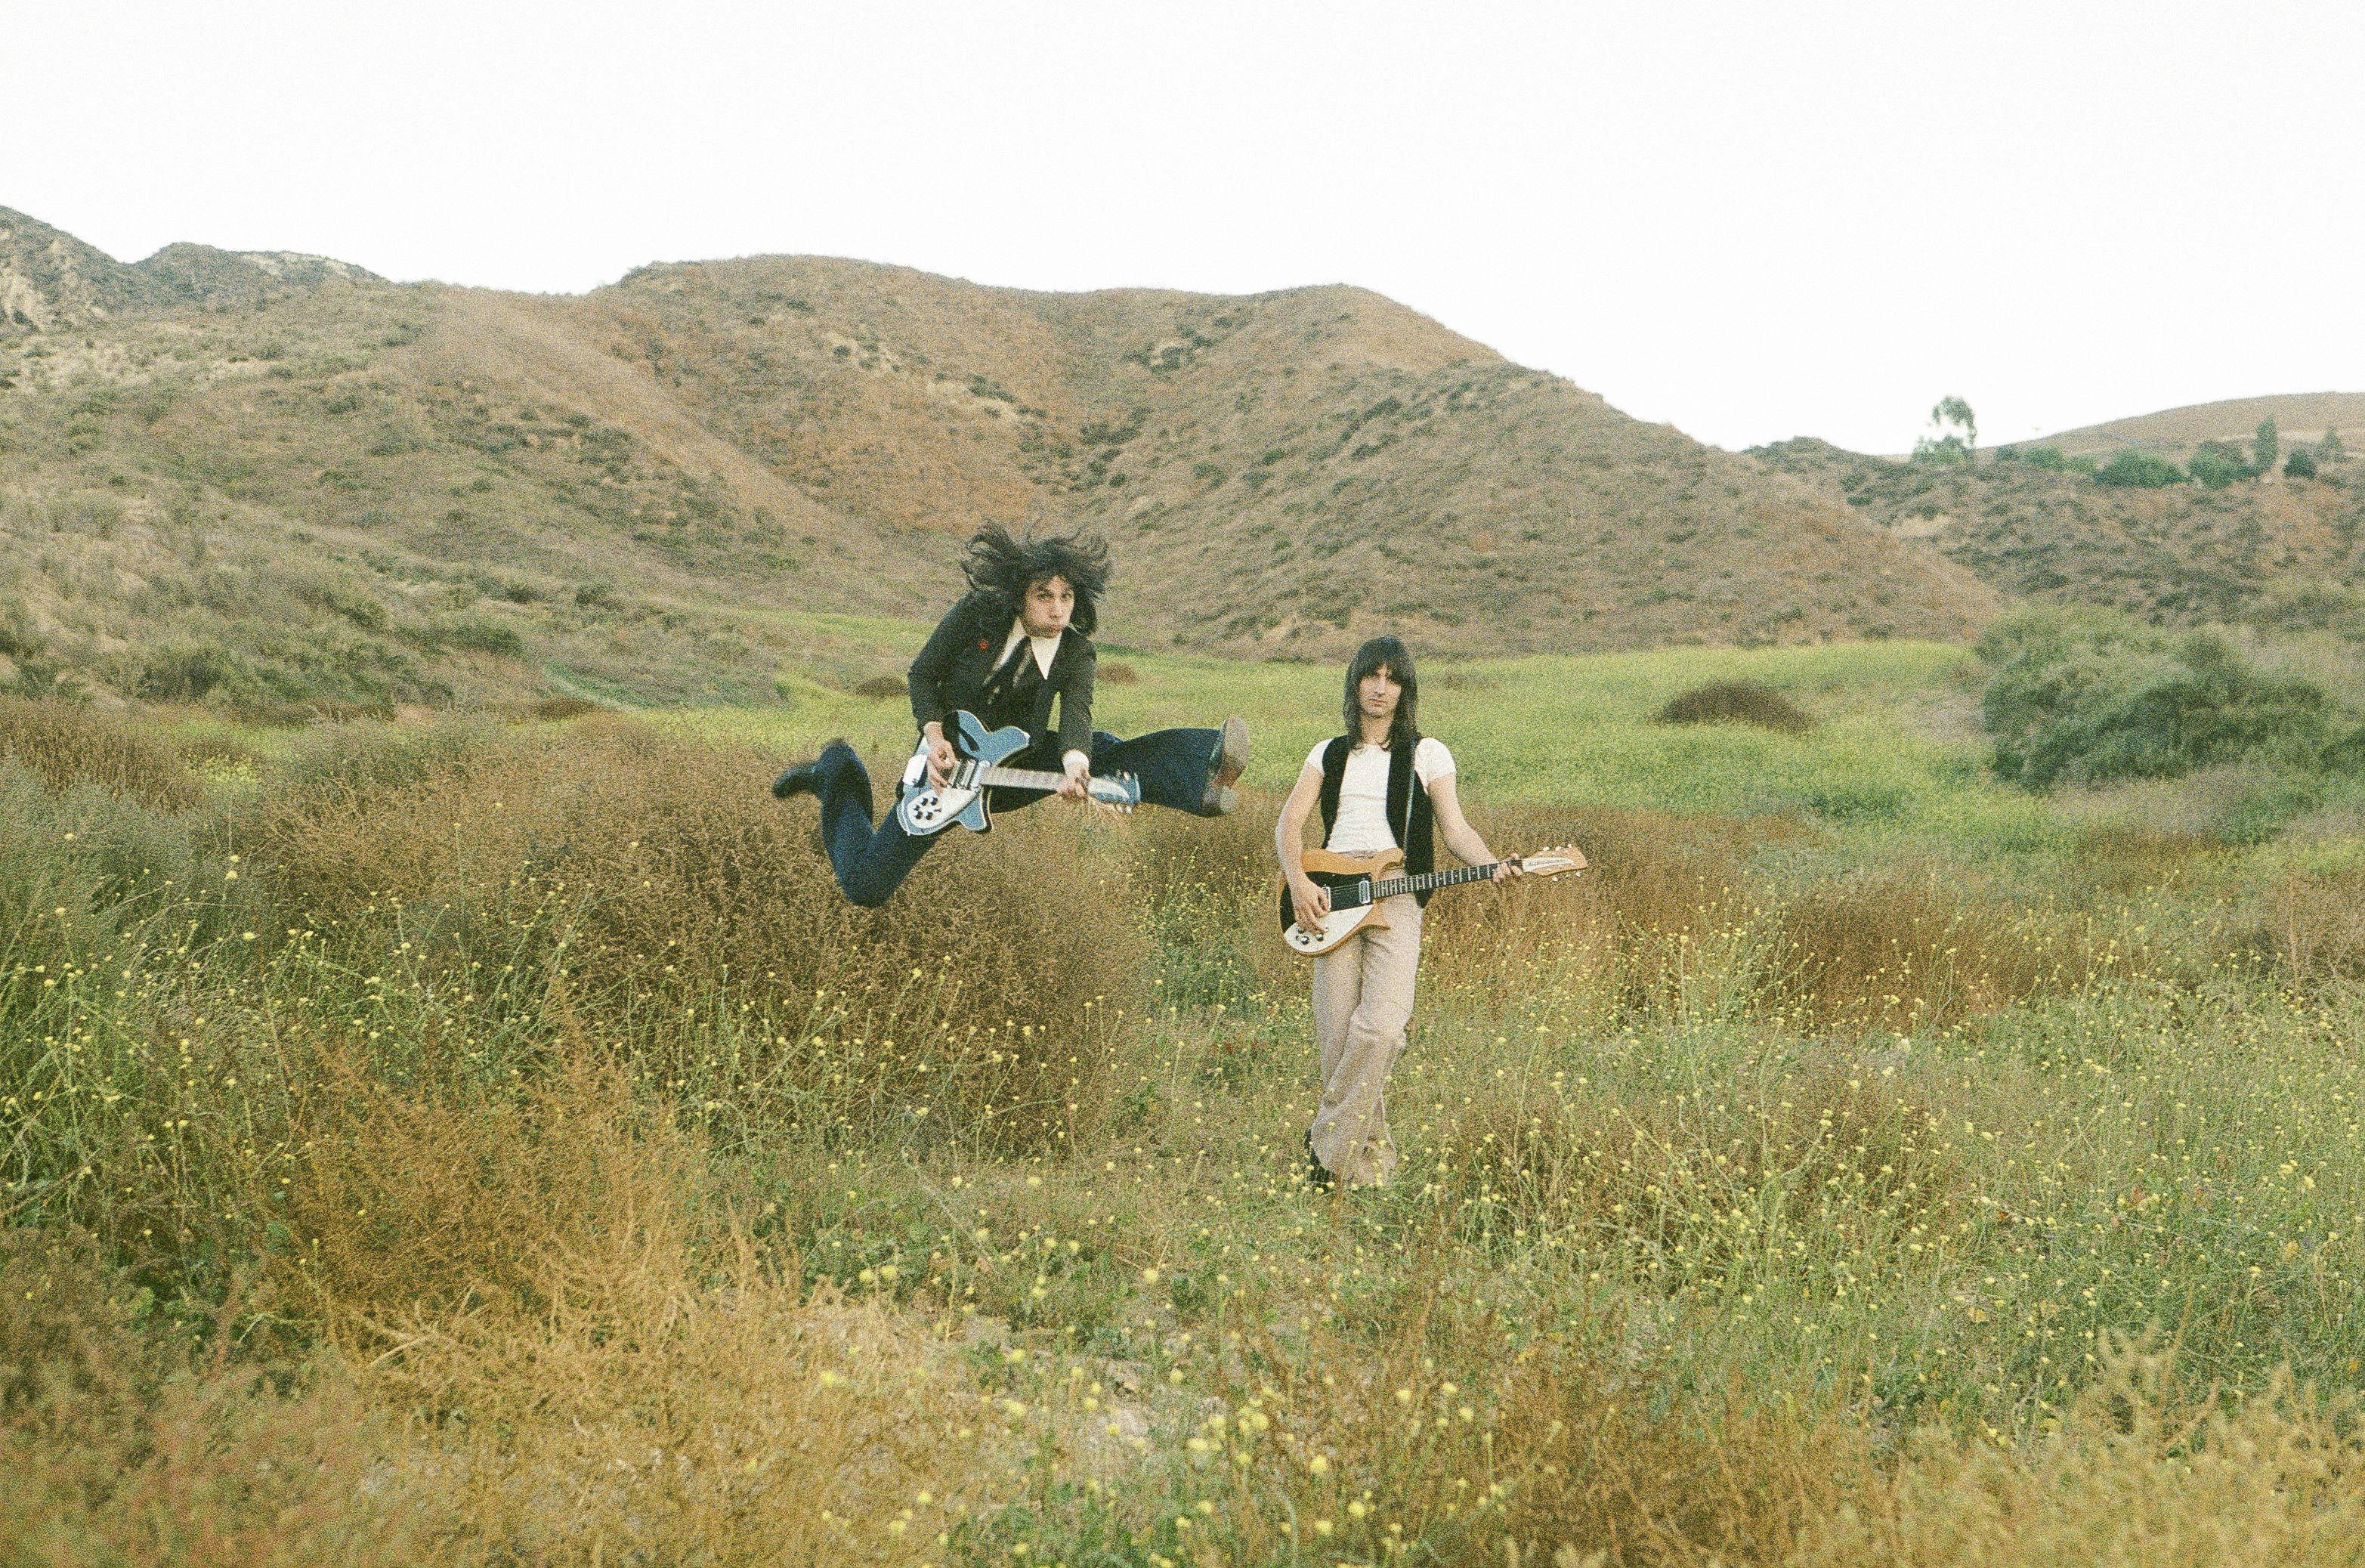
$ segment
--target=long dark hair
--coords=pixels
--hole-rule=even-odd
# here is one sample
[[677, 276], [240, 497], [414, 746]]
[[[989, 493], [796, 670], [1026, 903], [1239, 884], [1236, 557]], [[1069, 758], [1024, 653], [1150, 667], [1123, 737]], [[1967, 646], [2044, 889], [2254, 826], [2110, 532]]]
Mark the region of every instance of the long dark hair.
[[1066, 579], [1073, 589], [1075, 603], [1070, 624], [1085, 636], [1092, 635], [1097, 625], [1096, 600], [1106, 587], [1111, 570], [1105, 543], [1098, 537], [1079, 533], [1018, 541], [999, 524], [988, 524], [970, 538], [964, 570], [981, 611], [1003, 626], [1018, 615], [1030, 586], [1055, 577]]
[[1402, 689], [1386, 742], [1391, 750], [1418, 742], [1418, 679], [1412, 657], [1403, 642], [1392, 634], [1369, 639], [1358, 648], [1348, 665], [1344, 689], [1343, 713], [1347, 734], [1360, 742], [1362, 731], [1358, 695], [1359, 685], [1364, 678], [1383, 670]]

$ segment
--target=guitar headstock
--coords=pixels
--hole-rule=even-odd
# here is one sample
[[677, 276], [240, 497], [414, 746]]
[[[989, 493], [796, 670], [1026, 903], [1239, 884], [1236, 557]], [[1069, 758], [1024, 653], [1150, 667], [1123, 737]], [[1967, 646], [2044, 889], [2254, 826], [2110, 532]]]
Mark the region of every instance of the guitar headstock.
[[1132, 775], [1120, 773], [1107, 776], [1093, 776], [1088, 786], [1090, 799], [1096, 804], [1117, 812], [1128, 813], [1140, 804], [1142, 792], [1138, 778]]
[[1582, 852], [1572, 844], [1552, 846], [1519, 857], [1523, 873], [1529, 876], [1553, 877], [1586, 869], [1589, 863]]

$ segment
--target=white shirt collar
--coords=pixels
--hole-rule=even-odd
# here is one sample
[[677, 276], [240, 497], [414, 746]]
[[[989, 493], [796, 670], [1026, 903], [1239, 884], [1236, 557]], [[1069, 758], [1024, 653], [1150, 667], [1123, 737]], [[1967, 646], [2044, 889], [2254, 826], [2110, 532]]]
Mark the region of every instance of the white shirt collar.
[[1041, 677], [1048, 679], [1052, 663], [1065, 631], [1044, 636], [1031, 636], [1026, 633], [1023, 618], [1014, 618], [1009, 633], [995, 665], [996, 669], [1008, 660], [1020, 641], [1024, 639], [1031, 644], [1031, 651]]

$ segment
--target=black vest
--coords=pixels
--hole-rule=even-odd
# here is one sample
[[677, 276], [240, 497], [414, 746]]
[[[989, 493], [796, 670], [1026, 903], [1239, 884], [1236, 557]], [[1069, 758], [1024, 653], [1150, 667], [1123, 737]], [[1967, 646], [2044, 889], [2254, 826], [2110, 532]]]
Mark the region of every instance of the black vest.
[[[1426, 790], [1418, 788], [1414, 764], [1417, 739], [1391, 749], [1385, 806], [1386, 820], [1406, 857], [1406, 872], [1423, 876], [1433, 871], [1433, 810]], [[1333, 831], [1347, 759], [1358, 742], [1353, 735], [1339, 735], [1328, 744], [1322, 755], [1322, 784], [1318, 801], [1326, 846]], [[1431, 894], [1424, 890], [1414, 895], [1424, 909]]]

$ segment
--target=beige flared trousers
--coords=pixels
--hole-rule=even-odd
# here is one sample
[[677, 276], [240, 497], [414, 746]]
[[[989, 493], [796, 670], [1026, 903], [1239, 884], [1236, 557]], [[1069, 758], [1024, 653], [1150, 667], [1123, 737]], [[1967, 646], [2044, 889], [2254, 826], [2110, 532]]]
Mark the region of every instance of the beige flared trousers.
[[1415, 998], [1423, 912], [1413, 895], [1400, 894], [1383, 901], [1378, 913], [1389, 923], [1383, 928], [1365, 927], [1336, 948], [1313, 959], [1313, 1013], [1320, 1057], [1322, 1095], [1309, 1137], [1314, 1152], [1332, 1176], [1351, 1185], [1384, 1184], [1395, 1170], [1398, 1157], [1386, 1123], [1384, 1093], [1387, 1076], [1403, 1047]]

